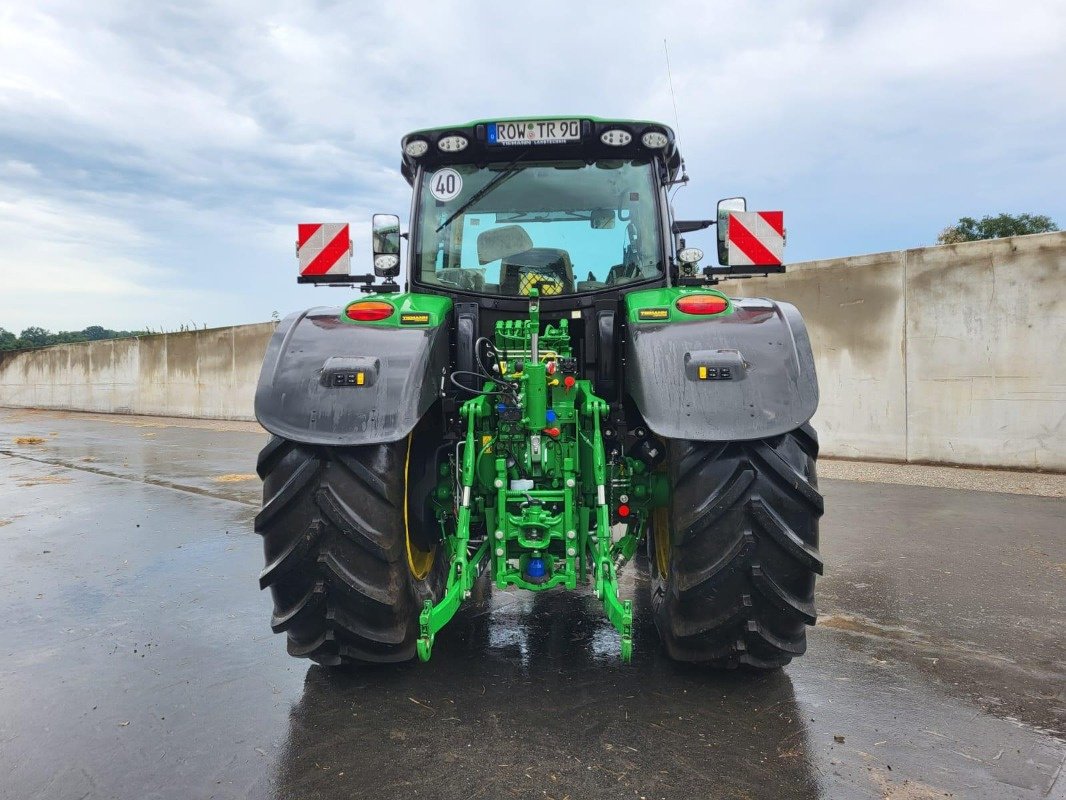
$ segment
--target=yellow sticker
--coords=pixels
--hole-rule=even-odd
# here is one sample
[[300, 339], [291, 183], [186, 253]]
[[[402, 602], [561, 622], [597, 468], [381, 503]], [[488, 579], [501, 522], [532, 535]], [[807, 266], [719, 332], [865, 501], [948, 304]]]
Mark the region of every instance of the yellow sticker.
[[358, 372], [356, 376], [356, 381], [357, 385], [361, 386], [365, 384], [365, 372]]
[[423, 312], [412, 312], [408, 313], [402, 313], [400, 319], [400, 324], [428, 324], [430, 321], [430, 314]]
[[658, 320], [667, 319], [669, 316], [669, 310], [666, 308], [647, 308], [638, 310], [638, 319], [643, 320]]
[[706, 380], [708, 376], [708, 367], [700, 365], [698, 369], [699, 373], [699, 378], [702, 380]]
[[557, 295], [562, 293], [564, 288], [563, 282], [555, 276], [532, 272], [528, 272], [521, 276], [519, 284], [519, 295], [528, 296], [532, 287], [539, 286], [541, 295]]

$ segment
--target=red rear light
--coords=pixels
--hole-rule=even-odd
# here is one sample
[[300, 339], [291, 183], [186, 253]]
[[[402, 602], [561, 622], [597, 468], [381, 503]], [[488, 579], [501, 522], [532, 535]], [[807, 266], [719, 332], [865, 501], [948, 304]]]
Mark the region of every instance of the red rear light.
[[683, 313], [698, 315], [707, 315], [721, 313], [728, 309], [728, 302], [724, 297], [708, 294], [694, 294], [683, 296], [676, 301], [676, 308]]
[[394, 307], [390, 303], [379, 301], [358, 301], [346, 306], [345, 313], [348, 318], [354, 321], [377, 321], [385, 319], [392, 315], [394, 311]]

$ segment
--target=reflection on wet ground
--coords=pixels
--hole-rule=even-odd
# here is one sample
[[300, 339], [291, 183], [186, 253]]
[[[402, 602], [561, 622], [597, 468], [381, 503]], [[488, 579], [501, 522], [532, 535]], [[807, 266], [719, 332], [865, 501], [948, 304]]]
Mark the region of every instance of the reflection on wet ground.
[[787, 797], [818, 797], [819, 784], [810, 762], [806, 727], [787, 671], [765, 676], [723, 675], [710, 680], [699, 671], [678, 669], [658, 658], [653, 631], [642, 625], [636, 670], [617, 664], [617, 636], [601, 623], [595, 601], [554, 593], [532, 598], [499, 593], [464, 613], [428, 669], [361, 670], [342, 675], [317, 667], [308, 671], [301, 698], [290, 715], [290, 732], [275, 778], [280, 797], [325, 797], [331, 785], [349, 791], [368, 782], [383, 796], [464, 797], [626, 797], [759, 796], [761, 786], [787, 787]]
[[8, 622], [0, 652], [0, 797], [255, 797], [804, 798], [1063, 797], [1063, 740], [1063, 518], [1066, 500], [828, 480], [824, 538], [829, 573], [820, 588], [826, 626], [813, 630], [808, 654], [777, 674], [713, 673], [672, 664], [661, 655], [648, 619], [644, 570], [631, 571], [624, 591], [636, 600], [635, 662], [619, 664], [616, 637], [591, 596], [555, 592], [536, 595], [481, 591], [439, 638], [431, 664], [336, 672], [288, 658], [267, 625], [269, 599], [256, 590], [260, 545], [250, 529], [258, 485], [214, 478], [247, 473], [262, 435], [169, 428], [147, 438], [136, 427], [53, 419], [38, 445], [15, 448], [12, 437], [39, 432], [40, 424], [13, 421], [0, 409], [0, 451], [0, 484], [0, 614]]

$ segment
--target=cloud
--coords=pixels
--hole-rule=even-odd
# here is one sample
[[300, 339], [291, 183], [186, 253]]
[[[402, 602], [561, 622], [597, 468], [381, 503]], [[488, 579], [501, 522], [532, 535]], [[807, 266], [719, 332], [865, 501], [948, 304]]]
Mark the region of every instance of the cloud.
[[13, 159], [0, 163], [0, 178], [16, 180], [39, 177], [39, 172], [33, 164], [22, 161]]
[[90, 323], [82, 319], [104, 319], [100, 315], [113, 316], [116, 308], [138, 309], [137, 314], [122, 316], [144, 318], [141, 308], [158, 302], [166, 272], [152, 264], [151, 243], [139, 229], [116, 217], [88, 210], [82, 205], [0, 185], [0, 256], [0, 325], [16, 332], [31, 325], [43, 325], [56, 329], [79, 329]]
[[[356, 263], [369, 268], [367, 226], [370, 213], [406, 211], [409, 191], [398, 173], [398, 140], [407, 130], [494, 115], [588, 114], [674, 120], [662, 46], [668, 37], [684, 152], [693, 181], [675, 200], [681, 216], [705, 217], [719, 196], [746, 193], [756, 206], [786, 208], [793, 260], [928, 243], [959, 215], [1034, 210], [1066, 223], [1061, 130], [1065, 128], [1066, 8], [1056, 2], [994, 3], [820, 0], [731, 3], [688, 0], [650, 4], [544, 2], [525, 6], [450, 2], [352, 3], [246, 0], [143, 4], [55, 1], [7, 6], [0, 19], [0, 228], [17, 239], [0, 254], [0, 323], [135, 325], [148, 303], [161, 323], [204, 317], [211, 325], [267, 318], [271, 312], [340, 299], [340, 293], [294, 286], [293, 227], [302, 220], [351, 220], [356, 236]], [[61, 286], [64, 298], [80, 292], [97, 300], [54, 314]]]

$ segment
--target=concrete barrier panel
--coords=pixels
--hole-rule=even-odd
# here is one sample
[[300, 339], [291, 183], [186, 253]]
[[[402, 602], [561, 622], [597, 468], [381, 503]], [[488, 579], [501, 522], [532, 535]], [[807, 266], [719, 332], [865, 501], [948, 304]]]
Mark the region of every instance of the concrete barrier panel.
[[196, 350], [197, 381], [196, 416], [211, 418], [224, 418], [225, 398], [234, 391], [233, 372], [233, 364], [232, 329], [227, 328], [201, 332], [196, 335], [194, 343]]
[[0, 352], [0, 404], [18, 407], [33, 406], [33, 387], [24, 380], [23, 367], [28, 365], [29, 360], [25, 358], [25, 354], [19, 354], [12, 352]]
[[[134, 397], [132, 408], [124, 413], [149, 414], [166, 414], [179, 415], [176, 410], [167, 405], [167, 337], [163, 335], [139, 338], [136, 362], [138, 390]], [[122, 413], [123, 409], [116, 407], [114, 411]]]
[[908, 455], [911, 460], [1066, 470], [1066, 233], [908, 251], [907, 293]]
[[195, 417], [200, 415], [199, 402], [199, 376], [197, 339], [201, 336], [201, 332], [166, 334], [166, 378], [165, 405], [177, 416]]
[[93, 372], [91, 365], [91, 345], [68, 349], [68, 368], [63, 379], [66, 384], [66, 403], [72, 404], [76, 393], [83, 394], [85, 402], [91, 406], [94, 402], [97, 393], [95, 389], [97, 385], [98, 376]]
[[111, 382], [107, 402], [112, 413], [128, 413], [136, 404], [141, 388], [138, 380], [140, 355], [139, 341], [134, 339], [111, 341]]
[[42, 350], [42, 358], [31, 368], [35, 402], [42, 407], [53, 408], [65, 407], [70, 401], [70, 380], [69, 376], [70, 354], [68, 348]]

